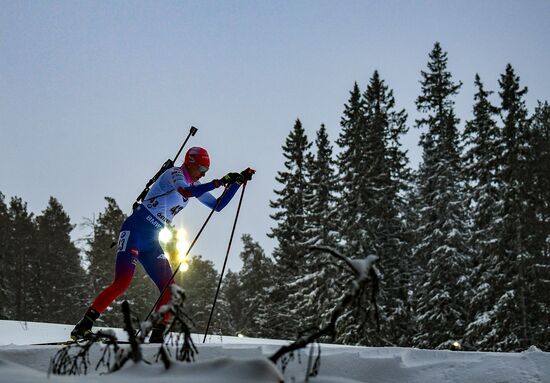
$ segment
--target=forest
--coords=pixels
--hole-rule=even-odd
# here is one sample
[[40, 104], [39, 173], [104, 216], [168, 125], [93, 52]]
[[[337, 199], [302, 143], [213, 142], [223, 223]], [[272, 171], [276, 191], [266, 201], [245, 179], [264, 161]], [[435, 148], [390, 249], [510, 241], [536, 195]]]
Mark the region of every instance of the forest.
[[[463, 121], [455, 112], [455, 98], [463, 84], [449, 73], [447, 52], [436, 41], [428, 57], [426, 68], [419, 73], [420, 91], [415, 101], [419, 118], [409, 122], [407, 110], [397, 108], [393, 90], [376, 70], [365, 85], [354, 84], [342, 112], [339, 135], [332, 142], [323, 124], [311, 138], [297, 118], [282, 146], [285, 161], [277, 174], [275, 196], [271, 202], [273, 226], [269, 236], [277, 241], [273, 254], [266, 254], [259, 243], [248, 234], [242, 236], [241, 270], [226, 272], [211, 329], [212, 334], [294, 339], [303, 331], [321, 327], [353, 281], [334, 258], [316, 247], [326, 245], [355, 260], [376, 255], [379, 290], [375, 300], [362, 296], [342, 313], [337, 322], [337, 337], [325, 340], [352, 345], [447, 349], [458, 341], [464, 350], [493, 351], [521, 351], [532, 345], [550, 352], [550, 149], [550, 104], [540, 99], [533, 111], [526, 108], [527, 89], [510, 63], [499, 76], [499, 89], [486, 89], [479, 75], [472, 79], [476, 87], [471, 119]], [[51, 196], [45, 209], [35, 216], [20, 196], [7, 199], [0, 191], [0, 319], [73, 324], [78, 321], [92, 298], [113, 280], [115, 251], [111, 247], [126, 216], [113, 198], [105, 197], [106, 205], [96, 220], [88, 222], [91, 234], [77, 243], [70, 238], [73, 225], [61, 202]], [[211, 261], [195, 254], [187, 271], [176, 276], [177, 284], [187, 292], [186, 308], [197, 332], [204, 331], [220, 274]], [[98, 325], [121, 326], [120, 304], [126, 299], [138, 317], [144, 318], [158, 296], [158, 289], [139, 266], [131, 286], [98, 321]], [[411, 129], [419, 129], [422, 159], [418, 169], [413, 169], [400, 140]]]

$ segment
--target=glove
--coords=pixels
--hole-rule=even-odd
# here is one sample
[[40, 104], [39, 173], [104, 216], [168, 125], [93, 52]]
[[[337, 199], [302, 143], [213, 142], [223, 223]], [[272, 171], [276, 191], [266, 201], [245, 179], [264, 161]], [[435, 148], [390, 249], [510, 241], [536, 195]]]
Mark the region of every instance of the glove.
[[228, 173], [220, 180], [222, 185], [225, 186], [235, 183], [241, 184], [245, 182], [245, 178], [242, 174], [234, 172], [229, 172], [231, 173]]
[[248, 168], [244, 170], [240, 173], [244, 178], [245, 182], [246, 182], [251, 180], [253, 175], [254, 175], [256, 171], [254, 169]]

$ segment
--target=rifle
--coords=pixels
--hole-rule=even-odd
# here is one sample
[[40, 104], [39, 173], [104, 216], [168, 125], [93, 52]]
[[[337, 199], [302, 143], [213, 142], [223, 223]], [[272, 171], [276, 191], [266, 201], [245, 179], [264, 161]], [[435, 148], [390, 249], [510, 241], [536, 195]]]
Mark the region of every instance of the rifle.
[[192, 126], [189, 133], [186, 138], [173, 160], [169, 159], [165, 162], [159, 170], [147, 183], [143, 190], [136, 199], [132, 207], [132, 210], [135, 210], [142, 202], [149, 191], [154, 182], [168, 169], [174, 166], [174, 164], [183, 149], [190, 137], [195, 135], [198, 129]]

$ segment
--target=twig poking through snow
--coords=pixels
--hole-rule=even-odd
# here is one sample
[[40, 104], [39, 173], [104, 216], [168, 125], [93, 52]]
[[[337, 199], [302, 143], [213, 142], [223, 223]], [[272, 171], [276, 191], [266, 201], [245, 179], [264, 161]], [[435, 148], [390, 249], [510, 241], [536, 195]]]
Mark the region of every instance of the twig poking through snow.
[[354, 282], [351, 289], [334, 309], [331, 314], [329, 323], [316, 332], [306, 336], [299, 337], [294, 343], [282, 347], [274, 354], [269, 359], [275, 364], [282, 356], [286, 354], [302, 348], [324, 336], [329, 335], [334, 338], [336, 327], [336, 322], [343, 312], [344, 308], [354, 301], [354, 299], [366, 292], [369, 280], [373, 282], [376, 290], [377, 280], [377, 276], [372, 267], [378, 257], [370, 254], [367, 258], [359, 260], [351, 259], [331, 248], [322, 246], [314, 246], [309, 249], [324, 251], [345, 262], [348, 267], [350, 272], [355, 276]]

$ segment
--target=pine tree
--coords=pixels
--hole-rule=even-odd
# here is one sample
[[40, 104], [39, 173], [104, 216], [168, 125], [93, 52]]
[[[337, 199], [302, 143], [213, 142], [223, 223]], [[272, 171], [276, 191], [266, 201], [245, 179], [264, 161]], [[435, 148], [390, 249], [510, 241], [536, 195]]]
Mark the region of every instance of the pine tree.
[[[367, 344], [392, 344], [406, 342], [405, 332], [409, 329], [408, 309], [406, 307], [408, 296], [406, 262], [407, 257], [405, 228], [402, 221], [404, 203], [404, 196], [410, 176], [405, 152], [401, 149], [399, 139], [407, 130], [405, 124], [407, 116], [404, 110], [399, 111], [395, 110], [395, 101], [392, 90], [387, 87], [377, 71], [375, 71], [362, 98], [358, 99], [358, 86], [354, 87], [342, 121], [343, 130], [338, 143], [344, 147], [339, 162], [348, 158], [356, 158], [348, 164], [353, 174], [346, 174], [347, 170], [341, 165], [342, 185], [341, 211], [345, 211], [344, 216], [352, 214], [358, 228], [342, 236], [346, 238], [346, 248], [351, 257], [363, 258], [370, 254], [379, 255], [381, 268], [388, 271], [388, 283], [382, 282], [382, 295], [380, 305], [384, 327], [380, 335], [370, 326], [365, 325], [371, 318], [369, 312], [362, 305], [349, 310], [339, 322], [341, 336], [338, 339], [346, 343]], [[368, 301], [363, 303], [369, 307]]]
[[[367, 218], [365, 211], [370, 197], [363, 181], [363, 177], [368, 171], [370, 164], [365, 155], [367, 148], [367, 133], [366, 108], [365, 101], [356, 82], [344, 107], [343, 116], [340, 123], [342, 129], [336, 142], [341, 149], [337, 157], [339, 176], [338, 188], [339, 196], [337, 203], [337, 208], [339, 213], [337, 221], [340, 226], [340, 249], [351, 258], [359, 258], [368, 256], [368, 235]], [[337, 341], [347, 343], [358, 343], [369, 329], [365, 322], [368, 315], [365, 311], [365, 307], [369, 307], [368, 302], [364, 301], [357, 304], [354, 310], [347, 310], [342, 316], [338, 324], [339, 329]], [[336, 289], [341, 295], [350, 281], [349, 276], [347, 276], [336, 284]]]
[[416, 101], [417, 109], [423, 116], [415, 122], [418, 128], [426, 127], [427, 131], [422, 133], [420, 143], [423, 149], [423, 160], [419, 172], [419, 206], [420, 225], [416, 231], [417, 244], [414, 249], [414, 256], [425, 272], [416, 281], [417, 304], [416, 311], [419, 332], [413, 340], [417, 346], [442, 348], [447, 347], [450, 341], [463, 338], [466, 316], [464, 293], [468, 288], [464, 274], [468, 260], [468, 254], [465, 242], [468, 237], [460, 173], [461, 165], [458, 141], [459, 137], [458, 128], [459, 119], [455, 115], [453, 98], [462, 84], [453, 82], [451, 74], [447, 69], [447, 54], [442, 49], [439, 43], [435, 44], [429, 56], [428, 71], [422, 71], [422, 92]]
[[[332, 155], [332, 149], [325, 126], [321, 125], [316, 137], [316, 155], [309, 153], [307, 157], [306, 167], [309, 186], [305, 193], [306, 213], [306, 237], [309, 245], [336, 246], [338, 241], [337, 225], [336, 194], [335, 182], [337, 178], [335, 174], [335, 164]], [[306, 249], [304, 256], [304, 267], [302, 275], [296, 280], [297, 288], [295, 299], [299, 302], [296, 306], [300, 308], [299, 315], [299, 328], [308, 328], [319, 327], [324, 319], [330, 312], [334, 306], [339, 294], [337, 287], [338, 269], [329, 255], [325, 253]]]
[[338, 228], [334, 218], [337, 213], [336, 208], [336, 191], [334, 185], [336, 179], [335, 170], [335, 162], [332, 156], [332, 147], [324, 124], [322, 124], [316, 135], [315, 145], [317, 149], [315, 155], [309, 155], [306, 164], [307, 177], [309, 185], [305, 192], [305, 203], [307, 207], [307, 236], [310, 240], [320, 244], [329, 245], [334, 243], [337, 239], [338, 235], [336, 231]]
[[64, 210], [62, 205], [54, 197], [50, 197], [48, 205], [36, 219], [37, 229], [38, 248], [35, 257], [35, 271], [33, 275], [33, 283], [39, 285], [47, 285], [48, 289], [41, 289], [41, 304], [38, 312], [42, 320], [58, 323], [72, 323], [79, 319], [80, 314], [73, 309], [88, 300], [85, 287], [86, 280], [84, 270], [81, 265], [79, 250], [71, 240], [70, 234], [74, 227], [70, 222], [70, 218]]
[[271, 330], [270, 322], [272, 319], [273, 303], [271, 297], [271, 291], [274, 281], [273, 275], [274, 267], [273, 262], [265, 254], [259, 243], [254, 241], [252, 237], [248, 234], [243, 234], [242, 239], [244, 247], [240, 255], [243, 265], [239, 275], [241, 299], [242, 304], [241, 319], [241, 332], [248, 336], [255, 337], [271, 337], [277, 334]]
[[6, 271], [7, 279], [7, 284], [11, 290], [9, 303], [11, 320], [37, 320], [37, 315], [35, 309], [40, 300], [35, 294], [37, 290], [45, 290], [36, 285], [31, 283], [29, 277], [33, 274], [34, 270], [32, 269], [37, 248], [36, 233], [36, 226], [34, 222], [33, 214], [28, 212], [26, 203], [20, 197], [12, 197], [8, 208], [9, 224], [10, 229], [8, 239], [4, 247], [6, 258], [6, 264], [3, 266]]
[[0, 270], [0, 319], [10, 319], [12, 309], [10, 306], [10, 289], [8, 283], [8, 269], [7, 267], [9, 263], [8, 256], [6, 247], [8, 243], [10, 231], [9, 232], [10, 225], [10, 221], [8, 213], [8, 205], [6, 205], [4, 194], [0, 193], [0, 264], [5, 265]]
[[[184, 307], [186, 312], [193, 320], [195, 330], [199, 333], [205, 332], [218, 282], [218, 274], [212, 262], [208, 260], [203, 260], [201, 255], [191, 257], [188, 270], [179, 277], [178, 284], [184, 289], [186, 296]], [[216, 334], [221, 334], [221, 313], [216, 309], [211, 323], [209, 333]]]
[[499, 214], [499, 235], [495, 252], [498, 258], [492, 273], [498, 276], [501, 283], [494, 287], [496, 300], [487, 320], [492, 327], [491, 340], [494, 350], [523, 350], [531, 344], [531, 325], [529, 317], [534, 284], [530, 283], [534, 273], [534, 266], [537, 255], [535, 229], [536, 223], [535, 208], [533, 202], [533, 176], [529, 164], [530, 151], [529, 144], [529, 120], [524, 98], [528, 88], [521, 88], [519, 78], [509, 63], [499, 81], [501, 103], [500, 112], [503, 124], [502, 156], [503, 161], [499, 176], [502, 182], [501, 204]]
[[533, 228], [535, 235], [535, 256], [530, 280], [532, 293], [530, 313], [530, 322], [531, 342], [546, 351], [550, 351], [550, 328], [547, 324], [547, 320], [550, 316], [550, 296], [547, 292], [550, 287], [550, 105], [546, 102], [539, 102], [532, 119], [530, 139], [531, 143], [529, 167], [533, 175], [532, 190], [536, 221]]
[[244, 314], [245, 310], [244, 308], [245, 304], [238, 272], [233, 272], [229, 269], [224, 278], [220, 293], [220, 297], [216, 307], [216, 311], [221, 313], [220, 318], [220, 325], [223, 334], [228, 335], [235, 336], [239, 334], [246, 334], [245, 322], [246, 318]]
[[336, 142], [341, 149], [337, 159], [339, 169], [339, 185], [338, 190], [340, 195], [338, 206], [339, 215], [337, 220], [340, 224], [340, 236], [344, 247], [348, 254], [364, 254], [367, 235], [365, 222], [366, 218], [363, 213], [363, 207], [368, 201], [368, 197], [361, 179], [369, 166], [364, 157], [366, 128], [365, 121], [365, 108], [359, 87], [356, 82], [350, 94], [348, 102], [345, 106], [341, 122], [342, 130]]
[[277, 226], [273, 228], [269, 236], [277, 240], [277, 245], [273, 253], [276, 262], [275, 283], [276, 288], [273, 292], [274, 305], [278, 308], [277, 317], [273, 324], [274, 331], [281, 337], [289, 338], [295, 335], [298, 313], [294, 302], [287, 297], [294, 295], [296, 289], [292, 284], [303, 271], [303, 259], [306, 239], [304, 233], [306, 226], [305, 190], [308, 186], [306, 175], [306, 158], [308, 149], [311, 146], [300, 121], [297, 120], [283, 147], [285, 160], [285, 171], [279, 171], [276, 179], [282, 186], [281, 190], [274, 190], [278, 198], [270, 203], [271, 208], [278, 210], [270, 217], [277, 222]]
[[404, 110], [395, 111], [395, 99], [391, 90], [380, 77], [378, 71], [375, 71], [363, 96], [365, 105], [366, 137], [365, 157], [369, 164], [367, 171], [363, 176], [365, 189], [369, 197], [365, 210], [368, 245], [368, 253], [376, 254], [379, 258], [378, 264], [385, 274], [381, 284], [381, 297], [380, 302], [383, 327], [380, 334], [372, 335], [364, 334], [361, 344], [372, 344], [376, 341], [380, 344], [408, 344], [410, 321], [410, 309], [407, 304], [408, 294], [408, 277], [410, 273], [407, 266], [410, 246], [407, 240], [407, 231], [402, 221], [402, 217], [405, 204], [404, 196], [407, 191], [410, 174], [407, 164], [408, 160], [405, 152], [401, 147], [400, 139], [407, 131], [406, 122], [407, 116]]
[[0, 269], [0, 319], [10, 319], [13, 314], [13, 291], [9, 283], [9, 277], [11, 258], [8, 253], [7, 245], [10, 238], [10, 220], [8, 211], [8, 207], [5, 202], [5, 198], [4, 194], [0, 192], [0, 264], [4, 265]]
[[474, 97], [473, 119], [467, 122], [463, 135], [466, 152], [464, 156], [463, 176], [466, 183], [471, 215], [471, 235], [468, 241], [472, 256], [472, 266], [469, 277], [472, 288], [469, 294], [470, 321], [465, 336], [466, 342], [477, 349], [486, 349], [490, 347], [492, 341], [484, 336], [491, 332], [487, 318], [495, 302], [494, 287], [502, 283], [492, 271], [497, 260], [495, 256], [495, 240], [498, 236], [498, 207], [500, 203], [500, 192], [502, 185], [498, 176], [501, 165], [501, 133], [495, 120], [498, 113], [498, 108], [492, 105], [488, 97], [493, 93], [485, 90], [480, 77], [476, 73], [475, 80], [477, 91]]

